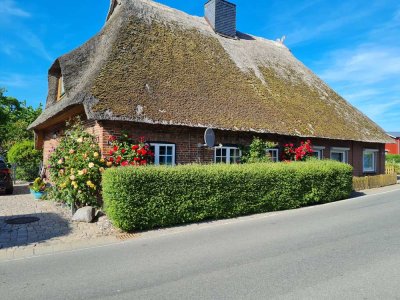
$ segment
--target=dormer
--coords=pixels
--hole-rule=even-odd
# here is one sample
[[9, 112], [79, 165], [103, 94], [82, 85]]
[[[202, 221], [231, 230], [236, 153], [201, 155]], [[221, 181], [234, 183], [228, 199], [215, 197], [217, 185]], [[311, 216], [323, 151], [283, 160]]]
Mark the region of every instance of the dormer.
[[56, 60], [50, 69], [48, 75], [49, 93], [48, 91], [47, 106], [48, 106], [57, 102], [61, 100], [65, 96], [66, 90], [65, 92], [64, 78], [62, 73], [60, 64], [59, 60]]

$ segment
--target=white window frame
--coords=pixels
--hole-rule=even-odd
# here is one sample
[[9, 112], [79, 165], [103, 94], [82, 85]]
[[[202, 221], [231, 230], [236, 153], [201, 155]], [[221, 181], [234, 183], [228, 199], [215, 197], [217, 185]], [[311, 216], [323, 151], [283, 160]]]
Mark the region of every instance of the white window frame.
[[[266, 152], [270, 154], [271, 160], [274, 162], [279, 162], [279, 149], [275, 148], [268, 148], [267, 147]], [[273, 152], [274, 154], [274, 155], [272, 154]]]
[[[239, 159], [241, 158], [242, 154], [242, 152], [238, 147], [234, 146], [225, 146], [221, 145], [217, 147], [214, 147], [214, 163], [217, 163], [217, 152], [218, 149], [226, 149], [226, 164], [230, 164], [231, 157], [230, 154], [230, 150], [239, 150]], [[223, 162], [218, 162], [219, 163], [225, 163]], [[220, 157], [222, 157], [221, 155]]]
[[[154, 164], [156, 165], [160, 165], [160, 147], [172, 147], [172, 162], [172, 166], [175, 166], [176, 164], [176, 145], [171, 143], [149, 143], [151, 147], [154, 147]], [[171, 155], [162, 155], [165, 156], [171, 156]]]
[[333, 153], [338, 153], [343, 154], [344, 161], [340, 161], [343, 163], [348, 163], [348, 159], [350, 148], [334, 147], [333, 146], [330, 150], [330, 158], [333, 159], [332, 156]]
[[[377, 161], [377, 153], [380, 151], [376, 149], [364, 149], [363, 152], [363, 158], [362, 156], [363, 164], [363, 173], [376, 173]], [[364, 155], [367, 154], [372, 154], [373, 156], [372, 164], [373, 164], [372, 168], [366, 168], [364, 162]]]
[[324, 157], [324, 151], [326, 147], [322, 146], [312, 146], [312, 151], [313, 153], [317, 153], [318, 156], [316, 157], [320, 160], [322, 160]]

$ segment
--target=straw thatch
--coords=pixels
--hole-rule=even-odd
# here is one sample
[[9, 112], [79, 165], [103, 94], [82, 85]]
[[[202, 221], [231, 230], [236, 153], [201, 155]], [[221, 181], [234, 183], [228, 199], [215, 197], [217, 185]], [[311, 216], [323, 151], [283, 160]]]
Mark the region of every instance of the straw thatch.
[[[388, 140], [388, 136], [373, 122], [343, 99], [292, 55], [289, 49], [280, 43], [240, 33], [237, 39], [229, 39], [217, 35], [202, 17], [195, 17], [148, 0], [114, 0], [111, 6], [107, 22], [101, 32], [81, 47], [58, 59], [49, 71], [49, 94], [46, 110], [30, 127], [35, 128], [43, 127], [49, 119], [66, 110], [72, 105], [82, 104], [89, 119], [102, 120], [120, 120], [160, 124], [168, 124], [254, 132], [383, 143]], [[63, 75], [66, 94], [61, 101], [55, 102], [57, 71]]]

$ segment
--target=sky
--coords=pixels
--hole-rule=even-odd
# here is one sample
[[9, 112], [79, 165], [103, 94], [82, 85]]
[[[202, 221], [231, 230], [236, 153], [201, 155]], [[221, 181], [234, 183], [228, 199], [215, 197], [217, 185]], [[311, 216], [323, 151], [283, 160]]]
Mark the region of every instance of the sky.
[[[232, 0], [237, 6], [238, 30], [247, 33], [274, 40], [286, 36], [285, 44], [293, 54], [347, 100], [387, 131], [400, 131], [400, 2], [396, 0], [306, 0]], [[45, 104], [47, 93], [47, 72], [53, 61], [58, 57], [72, 50], [87, 41], [103, 27], [109, 6], [109, 0], [37, 0], [33, 1], [21, 0], [0, 0], [0, 86], [8, 91], [6, 95], [15, 97], [35, 107], [41, 103]], [[206, 0], [159, 0], [159, 2], [197, 16], [203, 16], [203, 5]]]

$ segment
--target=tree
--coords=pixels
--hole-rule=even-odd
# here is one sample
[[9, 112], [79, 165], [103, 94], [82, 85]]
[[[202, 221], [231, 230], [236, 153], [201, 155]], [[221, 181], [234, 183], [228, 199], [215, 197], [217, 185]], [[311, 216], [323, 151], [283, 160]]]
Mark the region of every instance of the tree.
[[13, 97], [5, 96], [6, 89], [0, 88], [0, 155], [6, 155], [7, 151], [17, 142], [24, 140], [33, 140], [33, 132], [26, 129], [42, 112], [42, 108], [41, 104], [38, 108], [34, 108], [31, 106], [27, 106], [26, 101], [20, 101]]
[[42, 151], [34, 150], [34, 142], [31, 140], [26, 140], [24, 141], [16, 142], [9, 150], [7, 156], [8, 162], [17, 164], [17, 170], [16, 175], [17, 179], [30, 181], [35, 179], [39, 174], [39, 170], [40, 162], [42, 158]]

